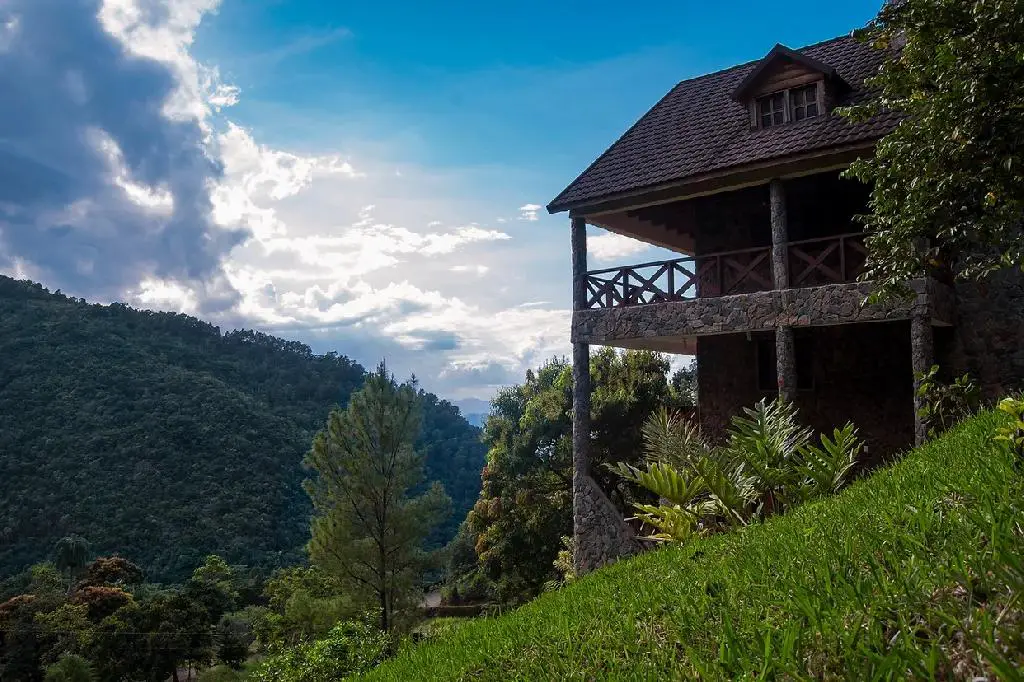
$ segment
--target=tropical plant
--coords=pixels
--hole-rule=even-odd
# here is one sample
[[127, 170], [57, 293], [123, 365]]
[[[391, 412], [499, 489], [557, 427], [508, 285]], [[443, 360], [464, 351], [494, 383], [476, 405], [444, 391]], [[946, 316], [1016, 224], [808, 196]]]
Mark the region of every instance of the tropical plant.
[[996, 440], [1006, 443], [1017, 456], [1019, 460], [1024, 454], [1024, 397], [1005, 397], [998, 405], [999, 410], [1010, 416], [1010, 423], [997, 429]]
[[921, 402], [918, 415], [927, 427], [928, 438], [933, 438], [976, 413], [980, 406], [980, 391], [967, 374], [954, 379], [952, 383], [943, 382], [939, 377], [939, 365], [933, 365], [926, 373], [917, 373], [916, 378], [919, 383], [917, 395]]
[[770, 403], [763, 400], [732, 419], [727, 444], [718, 448], [709, 445], [701, 436], [698, 428], [686, 419], [663, 410], [653, 414], [644, 427], [646, 462], [643, 468], [620, 462], [609, 467], [624, 479], [656, 494], [658, 503], [635, 502], [636, 518], [654, 529], [649, 539], [684, 543], [693, 537], [744, 525], [785, 510], [797, 504], [839, 491], [847, 480], [862, 447], [852, 423], [834, 431], [831, 438], [821, 434], [818, 446], [812, 442], [812, 431], [798, 424], [795, 406], [779, 399]]
[[84, 570], [87, 564], [89, 543], [82, 537], [77, 535], [70, 535], [62, 538], [55, 545], [55, 565], [59, 570], [68, 574], [68, 590], [70, 593], [76, 579]]

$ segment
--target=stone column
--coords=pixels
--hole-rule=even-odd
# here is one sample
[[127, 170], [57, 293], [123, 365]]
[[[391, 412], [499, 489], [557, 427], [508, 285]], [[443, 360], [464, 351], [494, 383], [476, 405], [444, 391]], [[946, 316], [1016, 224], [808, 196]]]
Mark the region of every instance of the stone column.
[[933, 332], [931, 321], [927, 315], [916, 314], [911, 319], [911, 355], [914, 386], [914, 406], [915, 444], [921, 446], [927, 439], [927, 428], [919, 414], [925, 402], [917, 396], [921, 383], [918, 379], [918, 375], [926, 373], [934, 363]]
[[795, 365], [793, 328], [789, 326], [778, 326], [775, 331], [775, 338], [777, 373], [777, 379], [779, 396], [788, 402], [793, 402], [796, 397], [796, 370]]
[[779, 179], [773, 179], [770, 184], [770, 206], [772, 238], [772, 268], [774, 285], [775, 289], [789, 289], [788, 256], [788, 226], [784, 183]]
[[[573, 464], [572, 487], [573, 492], [574, 566], [577, 575], [582, 575], [616, 559], [637, 552], [640, 546], [630, 527], [625, 523], [623, 515], [607, 497], [590, 475], [590, 417], [591, 401], [590, 352], [588, 343], [573, 342]], [[586, 223], [584, 218], [572, 217], [571, 233], [573, 288], [573, 309], [586, 309]]]
[[[575, 548], [587, 546], [586, 495], [590, 462], [589, 446], [591, 387], [589, 367], [590, 353], [588, 344], [575, 342], [573, 346], [573, 473], [572, 477], [573, 495], [573, 522]], [[571, 222], [572, 276], [573, 282], [573, 312], [586, 308], [585, 275], [587, 268], [586, 222], [582, 217], [572, 217]], [[574, 554], [575, 569], [578, 575], [586, 572], [590, 567], [582, 564], [583, 553], [577, 550]]]
[[[786, 207], [785, 188], [782, 179], [773, 179], [770, 184], [770, 207], [772, 238], [772, 266], [774, 289], [784, 290], [789, 288], [788, 256], [788, 223]], [[791, 326], [778, 326], [775, 331], [778, 391], [781, 398], [791, 402], [796, 399], [796, 373], [794, 351], [793, 330]]]

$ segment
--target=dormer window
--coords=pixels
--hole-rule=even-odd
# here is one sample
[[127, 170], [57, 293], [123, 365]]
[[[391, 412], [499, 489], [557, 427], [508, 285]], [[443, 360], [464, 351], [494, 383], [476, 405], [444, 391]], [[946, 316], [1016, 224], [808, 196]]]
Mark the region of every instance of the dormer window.
[[818, 94], [818, 87], [816, 82], [806, 86], [795, 88], [789, 91], [790, 95], [792, 118], [795, 121], [799, 121], [817, 116], [819, 111]]
[[840, 100], [849, 87], [834, 68], [806, 54], [794, 51], [781, 45], [776, 45], [756, 66], [749, 71], [732, 92], [732, 99], [748, 108], [751, 128], [768, 128], [826, 115], [829, 109], [828, 103]]
[[757, 103], [758, 113], [761, 123], [761, 127], [766, 128], [785, 123], [785, 92], [778, 92], [764, 97], [758, 98]]
[[760, 127], [767, 128], [780, 125], [787, 122], [795, 122], [818, 116], [820, 108], [818, 96], [819, 91], [818, 82], [776, 92], [756, 99], [757, 115]]

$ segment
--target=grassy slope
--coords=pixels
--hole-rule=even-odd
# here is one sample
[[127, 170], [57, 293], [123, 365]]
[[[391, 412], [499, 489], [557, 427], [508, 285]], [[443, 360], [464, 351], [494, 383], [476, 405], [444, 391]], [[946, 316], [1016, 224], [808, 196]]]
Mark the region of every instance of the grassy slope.
[[1008, 541], [1020, 552], [1021, 486], [1010, 455], [994, 447], [989, 438], [1001, 417], [988, 412], [839, 495], [738, 533], [708, 538], [683, 548], [667, 548], [610, 566], [505, 616], [466, 623], [442, 639], [410, 649], [365, 677], [370, 680], [523, 679], [739, 679], [743, 677], [805, 679], [902, 679], [909, 675], [929, 677], [970, 663], [970, 647], [947, 644], [960, 625], [943, 625], [943, 612], [956, 624], [969, 616], [977, 623], [991, 611], [964, 596], [976, 597], [984, 590], [970, 582], [966, 591], [954, 589], [963, 566], [991, 559], [987, 549]]

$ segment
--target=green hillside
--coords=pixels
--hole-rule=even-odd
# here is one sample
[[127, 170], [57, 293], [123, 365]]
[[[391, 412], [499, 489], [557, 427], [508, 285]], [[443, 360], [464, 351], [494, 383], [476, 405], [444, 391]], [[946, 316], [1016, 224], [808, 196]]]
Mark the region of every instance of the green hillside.
[[368, 680], [410, 680], [919, 679], [1019, 679], [1024, 657], [1024, 610], [1019, 599], [1024, 586], [1024, 488], [1017, 461], [990, 439], [1002, 417], [987, 412], [908, 456], [904, 460], [835, 496], [741, 531], [700, 540], [685, 547], [665, 548], [603, 569], [504, 616], [465, 623], [429, 643], [411, 648], [364, 677]]
[[[135, 310], [120, 304], [101, 306], [47, 291], [38, 285], [0, 277], [0, 577], [49, 556], [56, 540], [70, 532], [86, 536], [96, 554], [119, 552], [146, 567], [150, 581], [181, 580], [209, 553], [220, 553], [230, 562], [269, 568], [299, 561], [308, 533], [309, 503], [301, 487], [301, 459], [332, 406], [344, 403], [363, 380], [364, 368], [340, 354], [314, 355], [307, 346], [251, 331], [220, 332], [218, 328], [186, 315]], [[425, 453], [428, 478], [441, 481], [454, 502], [455, 514], [432, 540], [439, 543], [450, 538], [478, 494], [485, 453], [477, 428], [470, 426], [450, 403], [423, 392], [424, 424], [419, 446]]]

